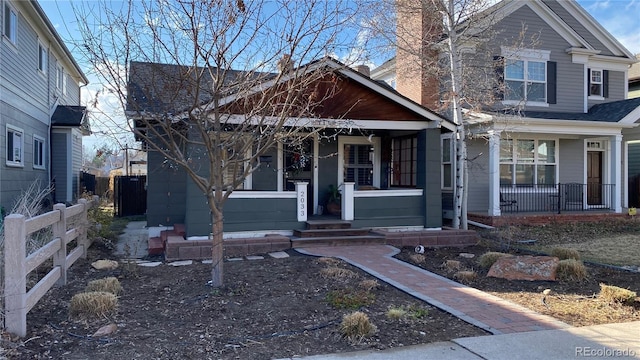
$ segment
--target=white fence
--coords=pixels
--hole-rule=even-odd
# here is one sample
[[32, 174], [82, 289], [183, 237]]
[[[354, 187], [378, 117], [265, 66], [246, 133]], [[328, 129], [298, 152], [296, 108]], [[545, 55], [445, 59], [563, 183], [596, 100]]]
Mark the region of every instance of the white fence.
[[[51, 287], [65, 285], [67, 281], [67, 271], [78, 258], [85, 257], [92, 240], [87, 238], [87, 230], [89, 225], [87, 217], [87, 209], [99, 205], [97, 196], [90, 202], [84, 199], [80, 199], [78, 204], [67, 208], [63, 203], [54, 205], [53, 211], [28, 219], [19, 214], [13, 214], [6, 216], [4, 224], [5, 233], [4, 256], [4, 266], [5, 325], [6, 331], [22, 337], [26, 335], [26, 315]], [[28, 235], [52, 225], [53, 238], [50, 242], [26, 257], [26, 243]], [[53, 258], [53, 267], [42, 279], [27, 292], [26, 283], [26, 276], [49, 258]], [[77, 215], [76, 227], [67, 230], [67, 220]], [[76, 238], [77, 246], [67, 253], [67, 245]]]

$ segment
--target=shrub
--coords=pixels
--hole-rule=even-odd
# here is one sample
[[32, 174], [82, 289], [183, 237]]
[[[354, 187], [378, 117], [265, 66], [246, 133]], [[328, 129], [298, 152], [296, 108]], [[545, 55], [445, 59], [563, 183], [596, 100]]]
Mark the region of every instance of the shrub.
[[587, 272], [586, 268], [582, 262], [578, 260], [572, 259], [564, 259], [559, 262], [557, 270], [557, 277], [562, 280], [573, 281], [580, 281], [584, 280], [587, 276]]
[[317, 263], [328, 265], [337, 265], [341, 262], [339, 259], [328, 257], [322, 257], [317, 260], [319, 262]]
[[379, 283], [377, 280], [373, 279], [368, 279], [362, 281], [358, 284], [359, 288], [367, 292], [369, 292], [379, 287]]
[[417, 264], [421, 263], [425, 261], [425, 256], [421, 254], [411, 254], [409, 257], [412, 262]]
[[507, 256], [511, 256], [509, 254], [498, 252], [488, 252], [481, 255], [478, 260], [480, 266], [483, 268], [487, 269], [491, 267], [499, 258]]
[[407, 311], [402, 307], [391, 307], [386, 311], [386, 316], [391, 319], [397, 319], [395, 320], [402, 318], [407, 315]]
[[111, 294], [118, 295], [122, 291], [122, 287], [118, 279], [114, 277], [105, 278], [91, 281], [90, 281], [85, 289], [85, 292], [90, 292], [95, 291], [113, 293]]
[[574, 249], [560, 248], [553, 248], [551, 252], [551, 256], [557, 257], [560, 260], [569, 259], [580, 260], [580, 255], [578, 251]]
[[334, 266], [330, 266], [332, 267], [325, 268], [320, 271], [321, 275], [325, 278], [340, 279], [349, 279], [357, 277], [357, 275], [354, 271], [347, 269]]
[[600, 286], [600, 292], [598, 296], [602, 299], [608, 302], [613, 302], [631, 304], [634, 302], [637, 295], [636, 292], [626, 289], [615, 286], [606, 285], [601, 283]]
[[329, 304], [335, 308], [339, 309], [343, 308], [352, 309], [358, 309], [364, 306], [371, 304], [375, 299], [374, 295], [368, 292], [360, 290], [342, 289], [344, 290], [338, 290], [332, 291], [327, 294], [326, 299]]
[[478, 276], [476, 272], [474, 271], [470, 271], [466, 270], [468, 271], [459, 271], [454, 274], [454, 278], [463, 282], [470, 282], [476, 280]]
[[95, 317], [101, 317], [109, 314], [115, 310], [117, 306], [117, 296], [111, 293], [95, 291], [97, 292], [87, 292], [79, 293], [73, 296], [70, 303], [70, 315], [73, 317], [82, 317], [86, 318]]
[[461, 268], [461, 264], [460, 261], [454, 260], [446, 260], [442, 267], [446, 268], [448, 270], [458, 270]]
[[371, 324], [368, 316], [361, 312], [353, 312], [355, 313], [348, 314], [344, 316], [340, 326], [340, 331], [344, 337], [348, 339], [351, 342], [358, 342], [364, 338], [373, 335], [377, 329], [375, 325]]

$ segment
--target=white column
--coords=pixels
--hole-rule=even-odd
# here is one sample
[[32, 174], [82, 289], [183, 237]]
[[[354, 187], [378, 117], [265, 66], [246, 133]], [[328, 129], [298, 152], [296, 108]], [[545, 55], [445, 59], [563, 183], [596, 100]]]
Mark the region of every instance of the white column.
[[621, 199], [623, 183], [622, 182], [622, 173], [621, 169], [622, 163], [622, 135], [616, 135], [611, 137], [610, 164], [612, 178], [611, 180], [615, 187], [613, 194], [612, 204], [611, 205], [616, 213], [622, 213], [622, 204]]
[[297, 195], [296, 197], [297, 221], [302, 222], [307, 220], [308, 199], [307, 188], [308, 182], [296, 182], [295, 185]]
[[350, 182], [344, 182], [341, 187], [341, 200], [342, 204], [341, 206], [342, 220], [350, 221], [354, 220], [354, 184], [356, 183]]
[[489, 204], [488, 215], [493, 216], [501, 216], [500, 201], [500, 131], [491, 130], [488, 132], [489, 138]]

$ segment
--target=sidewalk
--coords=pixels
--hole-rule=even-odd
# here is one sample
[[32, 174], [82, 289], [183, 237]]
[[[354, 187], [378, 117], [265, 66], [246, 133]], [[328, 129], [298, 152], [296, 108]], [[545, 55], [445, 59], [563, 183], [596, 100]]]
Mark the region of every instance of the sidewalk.
[[568, 328], [568, 325], [552, 317], [540, 314], [516, 304], [481, 291], [458, 283], [392, 257], [401, 250], [387, 245], [369, 245], [367, 246], [343, 246], [296, 249], [302, 253], [316, 256], [337, 257], [367, 272], [383, 281], [455, 316], [469, 323], [479, 327], [493, 334], [502, 334]]

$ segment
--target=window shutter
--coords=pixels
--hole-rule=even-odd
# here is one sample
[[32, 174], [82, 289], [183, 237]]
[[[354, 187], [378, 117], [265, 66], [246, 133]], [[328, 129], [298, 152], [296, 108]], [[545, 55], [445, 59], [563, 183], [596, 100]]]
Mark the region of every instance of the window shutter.
[[549, 61], [547, 64], [547, 103], [552, 104], [557, 104], [557, 83], [556, 79], [557, 71], [557, 63]]
[[504, 100], [504, 57], [500, 56], [494, 56], [493, 61], [494, 59], [494, 68], [496, 76], [496, 82], [494, 85], [494, 94], [495, 100]]
[[589, 67], [587, 70], [587, 83], [586, 92], [587, 98], [590, 94], [591, 82], [591, 70]]
[[609, 71], [607, 70], [603, 70], [602, 73], [602, 88], [603, 86], [602, 93], [603, 97], [608, 98], [609, 96], [608, 91], [609, 91], [608, 87], [609, 89], [609, 75], [608, 77]]

